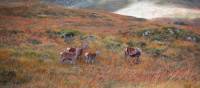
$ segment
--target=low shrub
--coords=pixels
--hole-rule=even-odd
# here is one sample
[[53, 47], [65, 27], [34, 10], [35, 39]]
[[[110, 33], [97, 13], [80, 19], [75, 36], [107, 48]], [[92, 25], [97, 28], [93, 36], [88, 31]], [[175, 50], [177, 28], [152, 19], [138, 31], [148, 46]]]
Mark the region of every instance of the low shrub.
[[59, 32], [57, 33], [60, 34], [61, 37], [65, 35], [73, 35], [75, 36], [82, 33], [78, 32], [80, 31], [75, 30], [63, 29]]
[[35, 51], [29, 50], [31, 51], [27, 51], [23, 53], [25, 55], [22, 55], [30, 58], [37, 58], [43, 56], [41, 54]]
[[0, 73], [0, 83], [2, 84], [6, 84], [10, 82], [13, 82], [16, 78], [16, 72], [12, 70], [8, 70], [4, 69], [1, 68]]
[[22, 84], [30, 81], [31, 79], [31, 78], [30, 74], [27, 74], [27, 72], [22, 72], [18, 70], [20, 69], [15, 69], [15, 70], [7, 68], [8, 67], [0, 67], [0, 87], [1, 85], [14, 84]]
[[50, 39], [51, 38], [59, 37], [59, 32], [48, 30], [47, 29], [46, 33]]
[[149, 53], [154, 56], [161, 56], [162, 54], [165, 50], [166, 49], [160, 48], [148, 48], [144, 50], [148, 52], [146, 53]]
[[15, 35], [19, 33], [22, 33], [22, 31], [16, 30], [10, 30], [4, 29], [0, 29], [0, 34], [3, 35]]
[[98, 38], [97, 37], [96, 35], [81, 35], [80, 38], [80, 40], [93, 41], [94, 41]]
[[187, 40], [195, 42], [200, 42], [200, 35], [194, 33], [190, 31], [181, 29], [178, 29], [174, 27], [163, 27], [160, 29], [145, 29], [134, 32], [137, 36], [142, 36], [148, 39], [156, 41], [173, 41], [177, 39], [183, 40]]
[[103, 41], [106, 48], [115, 52], [121, 50], [123, 48], [123, 44], [122, 41], [118, 40], [113, 37], [106, 37]]
[[34, 45], [37, 45], [42, 43], [42, 42], [36, 39], [30, 39], [29, 42]]
[[131, 47], [139, 47], [144, 48], [146, 45], [146, 43], [142, 41], [139, 41], [129, 40], [127, 43], [128, 46]]

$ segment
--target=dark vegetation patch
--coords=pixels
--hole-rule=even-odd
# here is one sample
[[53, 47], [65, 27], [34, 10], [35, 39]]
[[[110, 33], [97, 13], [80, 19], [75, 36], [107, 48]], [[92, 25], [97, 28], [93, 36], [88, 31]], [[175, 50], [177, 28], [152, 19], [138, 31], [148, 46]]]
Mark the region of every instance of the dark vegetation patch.
[[134, 32], [132, 32], [138, 36], [144, 37], [151, 40], [156, 41], [166, 41], [166, 42], [170, 41], [174, 41], [178, 39], [181, 40], [196, 42], [200, 42], [200, 35], [197, 34], [190, 31], [185, 30], [181, 29], [178, 29], [174, 27], [164, 27], [160, 29], [147, 29], [141, 30]]
[[22, 41], [20, 40], [24, 32], [23, 31], [15, 30], [1, 29], [0, 30], [0, 44], [5, 44], [9, 45], [18, 44], [20, 42]]
[[9, 69], [5, 67], [0, 67], [0, 85], [16, 84], [23, 84], [29, 82], [31, 80], [31, 76], [27, 74], [24, 72], [22, 72], [18, 70], [17, 71], [13, 69], [14, 68]]
[[31, 74], [22, 67], [24, 67], [18, 60], [14, 59], [11, 58], [11, 56], [12, 54], [10, 50], [2, 50], [1, 48], [0, 53], [1, 53], [0, 56], [0, 86], [7, 85], [11, 85], [15, 84], [15, 85], [19, 84], [23, 84], [29, 82], [31, 79]]
[[42, 43], [42, 42], [36, 39], [30, 39], [27, 41], [33, 45], [37, 45]]
[[185, 25], [183, 26], [187, 25], [188, 25], [188, 24], [182, 21], [175, 21], [174, 24], [179, 25]]
[[58, 31], [47, 30], [46, 32], [45, 32], [50, 39], [61, 38], [63, 38], [64, 41], [67, 42], [75, 39], [76, 36], [81, 35], [83, 34], [80, 32], [80, 31], [68, 29], [62, 29]]
[[78, 36], [76, 35], [80, 34], [80, 32], [76, 30], [64, 29], [63, 29], [59, 32], [57, 33], [62, 36], [67, 35], [71, 35]]
[[69, 42], [75, 39], [75, 36], [80, 35], [78, 34], [82, 34], [78, 31], [74, 30], [63, 29], [63, 31], [62, 29], [59, 33], [58, 31], [59, 37], [60, 35], [62, 39], [63, 38], [65, 42]]

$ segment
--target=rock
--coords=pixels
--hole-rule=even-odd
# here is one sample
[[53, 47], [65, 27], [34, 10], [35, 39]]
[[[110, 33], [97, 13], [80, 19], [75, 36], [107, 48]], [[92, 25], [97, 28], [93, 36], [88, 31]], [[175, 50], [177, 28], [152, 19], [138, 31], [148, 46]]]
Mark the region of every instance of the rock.
[[174, 23], [174, 24], [179, 25], [187, 25], [185, 22], [181, 21], [177, 21], [175, 22]]
[[146, 31], [141, 35], [145, 36], [149, 36], [151, 33], [151, 31]]
[[172, 30], [174, 29], [166, 29], [170, 32], [169, 33], [173, 35], [174, 34], [176, 33]]
[[196, 42], [197, 41], [196, 37], [188, 36], [186, 39], [189, 41]]

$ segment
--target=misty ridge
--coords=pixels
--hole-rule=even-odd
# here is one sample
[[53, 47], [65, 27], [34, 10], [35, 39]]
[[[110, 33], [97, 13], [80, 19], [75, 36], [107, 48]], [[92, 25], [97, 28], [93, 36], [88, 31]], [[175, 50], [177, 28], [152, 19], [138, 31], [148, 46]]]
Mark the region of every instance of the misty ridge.
[[111, 11], [115, 11], [128, 6], [128, 5], [141, 2], [149, 2], [154, 3], [160, 5], [171, 5], [179, 7], [192, 8], [200, 8], [200, 0], [43, 0], [46, 2], [55, 3], [67, 6], [68, 7], [82, 8], [97, 9]]
[[[127, 16], [131, 16], [139, 18], [151, 19], [156, 18], [163, 18], [161, 17], [168, 18], [186, 18], [193, 19], [200, 18], [200, 0], [33, 0], [32, 2], [37, 1], [35, 2], [45, 3], [50, 5], [57, 4], [65, 7], [75, 9], [73, 8], [80, 9], [87, 9], [98, 10], [102, 10], [115, 13], [118, 14]], [[0, 5], [10, 6], [9, 5], [5, 3], [17, 3], [24, 2], [31, 3], [29, 2], [31, 1], [23, 0], [3, 0], [5, 1], [1, 1]]]
[[[31, 0], [31, 2], [36, 1], [40, 1], [46, 3], [54, 3], [66, 6], [66, 7], [79, 8], [96, 9], [110, 11], [116, 11], [120, 9], [124, 8], [132, 4], [134, 4], [142, 2], [148, 2], [153, 3], [159, 5], [171, 5], [179, 7], [190, 8], [194, 8], [199, 9], [200, 7], [200, 0]], [[3, 4], [13, 2], [25, 2], [23, 1], [27, 2], [27, 0], [1, 0], [1, 4]]]

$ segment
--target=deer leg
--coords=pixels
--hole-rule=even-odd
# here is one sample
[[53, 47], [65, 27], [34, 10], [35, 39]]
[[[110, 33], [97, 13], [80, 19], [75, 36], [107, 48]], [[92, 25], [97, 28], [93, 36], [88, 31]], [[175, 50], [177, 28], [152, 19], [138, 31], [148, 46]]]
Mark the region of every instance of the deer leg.
[[68, 63], [73, 64], [73, 63], [72, 59], [71, 61], [68, 61]]
[[93, 57], [91, 57], [90, 59], [90, 63], [91, 65], [93, 61]]
[[63, 65], [64, 63], [67, 58], [62, 57], [60, 61]]
[[94, 63], [95, 59], [95, 57], [93, 57], [92, 60], [92, 65]]
[[130, 60], [131, 66], [134, 62], [134, 57], [129, 57], [129, 62]]
[[136, 64], [139, 64], [140, 60], [139, 62], [139, 56], [136, 56]]
[[87, 58], [87, 63], [88, 65], [91, 61], [91, 57], [89, 55]]
[[72, 63], [73, 65], [76, 64], [76, 60], [73, 60]]
[[124, 56], [124, 58], [127, 59], [127, 53], [125, 51]]
[[87, 57], [86, 56], [84, 57], [85, 63], [87, 63]]
[[89, 59], [87, 55], [85, 58], [85, 62], [88, 63], [88, 59]]
[[138, 57], [138, 63], [140, 63], [141, 62], [140, 57], [139, 55]]

